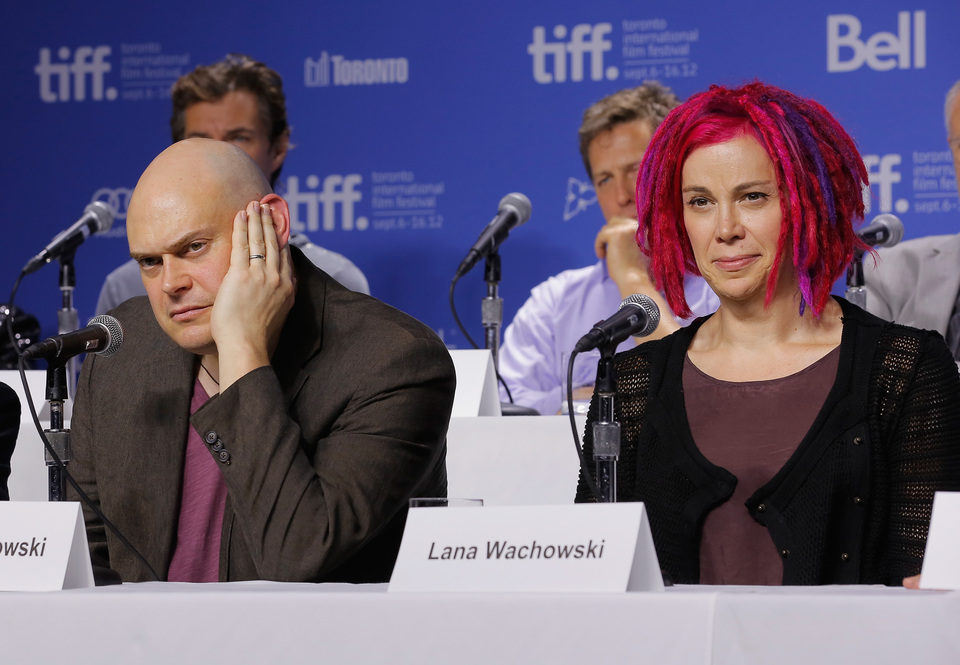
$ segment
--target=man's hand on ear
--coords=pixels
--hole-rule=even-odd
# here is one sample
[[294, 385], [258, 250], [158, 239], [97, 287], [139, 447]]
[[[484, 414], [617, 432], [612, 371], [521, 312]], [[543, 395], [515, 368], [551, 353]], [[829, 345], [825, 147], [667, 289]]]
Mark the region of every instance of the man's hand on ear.
[[222, 282], [215, 301], [211, 318], [211, 333], [216, 344], [219, 358], [219, 379], [221, 392], [238, 379], [256, 368], [268, 365], [284, 322], [293, 304], [295, 285], [289, 246], [280, 247], [270, 204], [252, 200], [244, 210], [239, 211], [234, 220], [230, 266]]

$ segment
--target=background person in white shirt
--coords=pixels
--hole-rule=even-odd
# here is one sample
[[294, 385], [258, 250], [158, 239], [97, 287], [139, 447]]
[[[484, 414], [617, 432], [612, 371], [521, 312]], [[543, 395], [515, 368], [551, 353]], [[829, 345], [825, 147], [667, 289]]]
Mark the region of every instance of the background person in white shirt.
[[[669, 111], [680, 103], [675, 94], [668, 88], [650, 80], [637, 87], [625, 89], [601, 99], [585, 111], [579, 133], [580, 151], [586, 171], [594, 186], [605, 223], [594, 240], [598, 263], [584, 268], [565, 271], [536, 286], [505, 332], [499, 358], [499, 371], [515, 403], [536, 409], [542, 414], [555, 414], [561, 407], [566, 376], [566, 361], [577, 340], [599, 321], [614, 313], [623, 299], [636, 292], [651, 297], [661, 310], [661, 323], [649, 339], [663, 337], [689, 321], [671, 316], [669, 307], [649, 276], [647, 259], [636, 244], [637, 214], [635, 197], [638, 167], [654, 132]], [[719, 302], [701, 278], [690, 276], [685, 285], [687, 300], [696, 317], [714, 312]], [[578, 355], [574, 369], [575, 400], [591, 396], [599, 352]], [[636, 345], [630, 338], [617, 348], [622, 351]], [[501, 385], [501, 400], [510, 400]]]
[[[916, 238], [887, 249], [880, 249], [877, 264], [870, 260], [864, 261], [865, 285], [867, 292], [866, 309], [879, 317], [914, 327], [936, 330], [944, 337], [956, 361], [960, 362], [960, 233]], [[959, 189], [960, 185], [960, 81], [956, 81], [947, 93], [944, 108], [948, 143], [952, 153]]]

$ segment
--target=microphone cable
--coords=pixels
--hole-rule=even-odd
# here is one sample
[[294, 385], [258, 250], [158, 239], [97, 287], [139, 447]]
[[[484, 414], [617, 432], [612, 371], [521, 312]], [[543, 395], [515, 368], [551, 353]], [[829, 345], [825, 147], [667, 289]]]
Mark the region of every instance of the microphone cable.
[[[573, 382], [574, 362], [578, 352], [573, 349], [568, 360], [566, 393], [568, 408], [568, 414], [574, 441], [575, 448], [578, 456], [581, 474], [588, 487], [598, 502], [600, 500], [601, 493], [593, 477], [588, 468], [582, 447], [579, 437], [573, 404]], [[595, 398], [595, 394], [591, 401], [591, 410]]]
[[[156, 571], [144, 556], [108, 518], [80, 487], [68, 470], [66, 465], [60, 458], [46, 436], [36, 410], [26, 376], [26, 361], [23, 356], [23, 351], [16, 342], [12, 320], [13, 316], [8, 316], [5, 323], [9, 337], [18, 356], [18, 368], [28, 407], [45, 449], [64, 477], [80, 498], [96, 515], [105, 526], [147, 569], [155, 581], [163, 581]], [[21, 272], [16, 280], [7, 305], [12, 309], [16, 294], [25, 272]], [[89, 542], [87, 555], [89, 559]]]

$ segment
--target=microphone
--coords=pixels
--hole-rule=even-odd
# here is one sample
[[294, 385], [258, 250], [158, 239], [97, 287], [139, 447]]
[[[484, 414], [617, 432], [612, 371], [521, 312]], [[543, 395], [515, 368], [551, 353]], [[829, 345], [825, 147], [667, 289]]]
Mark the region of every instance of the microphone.
[[651, 334], [656, 328], [660, 319], [660, 310], [654, 301], [647, 296], [640, 294], [632, 294], [622, 301], [618, 310], [615, 314], [603, 321], [599, 322], [577, 342], [574, 351], [579, 353], [610, 344], [617, 345], [631, 335], [641, 337]]
[[83, 216], [67, 229], [56, 235], [44, 249], [30, 260], [23, 269], [23, 274], [32, 273], [63, 254], [77, 247], [91, 235], [109, 230], [112, 225], [114, 214], [110, 207], [102, 201], [93, 201], [85, 207]]
[[19, 398], [14, 390], [0, 381], [0, 501], [9, 501], [8, 479], [11, 472], [11, 461], [19, 430], [21, 409]]
[[902, 221], [894, 215], [889, 213], [882, 213], [873, 218], [870, 224], [856, 232], [858, 237], [865, 243], [871, 246], [890, 247], [897, 245], [903, 237], [904, 229]]
[[54, 336], [30, 346], [23, 353], [24, 358], [44, 358], [48, 360], [65, 360], [81, 353], [95, 353], [105, 356], [110, 356], [118, 350], [123, 341], [122, 327], [117, 319], [108, 315], [101, 315], [91, 319], [88, 326], [79, 330]]
[[473, 268], [480, 259], [495, 252], [513, 228], [524, 223], [529, 219], [531, 212], [531, 204], [528, 198], [520, 193], [515, 192], [508, 194], [500, 201], [497, 214], [481, 233], [457, 269], [455, 279], [459, 279]]

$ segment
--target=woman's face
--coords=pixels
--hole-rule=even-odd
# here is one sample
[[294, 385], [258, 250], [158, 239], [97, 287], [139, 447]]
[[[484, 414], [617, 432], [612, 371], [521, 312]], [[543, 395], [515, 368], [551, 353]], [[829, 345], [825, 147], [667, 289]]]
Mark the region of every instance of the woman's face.
[[[682, 168], [683, 219], [698, 268], [707, 282], [722, 300], [745, 301], [764, 298], [767, 281], [776, 259], [782, 216], [774, 164], [756, 138], [747, 133], [725, 142], [698, 148], [689, 155]], [[788, 287], [793, 278], [792, 263], [787, 259], [781, 267], [778, 287]]]

